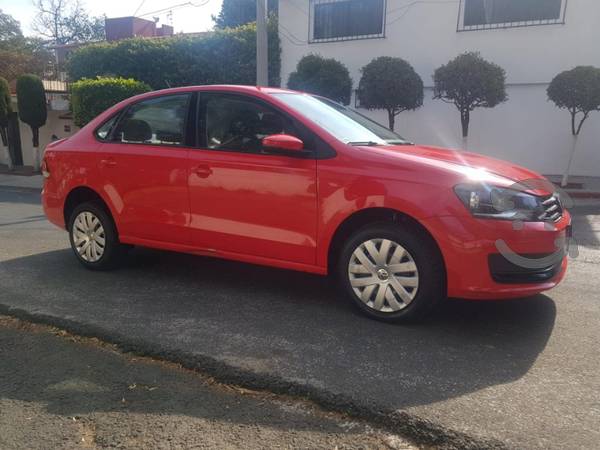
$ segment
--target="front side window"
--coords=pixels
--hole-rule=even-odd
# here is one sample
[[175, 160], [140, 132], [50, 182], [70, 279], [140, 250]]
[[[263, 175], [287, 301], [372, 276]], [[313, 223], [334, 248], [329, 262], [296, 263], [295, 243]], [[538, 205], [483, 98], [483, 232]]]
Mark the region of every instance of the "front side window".
[[408, 144], [410, 143], [394, 132], [373, 121], [354, 110], [327, 99], [306, 94], [284, 93], [271, 94], [307, 118], [311, 120], [342, 142], [352, 145], [376, 145], [399, 144]]
[[459, 31], [538, 25], [564, 23], [566, 0], [462, 0], [459, 21]]
[[267, 136], [277, 134], [286, 134], [298, 136], [290, 119], [265, 105], [239, 96], [223, 94], [213, 94], [208, 96], [205, 103], [204, 123], [205, 135], [206, 146], [211, 149], [258, 153], [262, 151], [262, 139]]
[[191, 94], [178, 94], [174, 95], [159, 97], [141, 101], [131, 106], [120, 120], [112, 136], [113, 141], [128, 143], [137, 143], [167, 145], [183, 145], [185, 141], [185, 133], [188, 105]]
[[332, 41], [378, 37], [382, 37], [384, 33], [385, 0], [311, 0], [310, 9], [312, 18], [311, 23], [310, 40], [314, 42]]

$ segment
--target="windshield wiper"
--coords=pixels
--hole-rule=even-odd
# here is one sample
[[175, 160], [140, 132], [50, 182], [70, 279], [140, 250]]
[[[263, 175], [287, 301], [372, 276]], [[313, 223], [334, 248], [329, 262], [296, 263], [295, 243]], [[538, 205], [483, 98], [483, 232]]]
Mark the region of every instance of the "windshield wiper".
[[347, 142], [348, 145], [357, 146], [373, 146], [384, 145], [384, 144], [373, 141], [350, 141], [352, 142]]
[[402, 140], [386, 140], [386, 143], [392, 145], [415, 145], [411, 142]]

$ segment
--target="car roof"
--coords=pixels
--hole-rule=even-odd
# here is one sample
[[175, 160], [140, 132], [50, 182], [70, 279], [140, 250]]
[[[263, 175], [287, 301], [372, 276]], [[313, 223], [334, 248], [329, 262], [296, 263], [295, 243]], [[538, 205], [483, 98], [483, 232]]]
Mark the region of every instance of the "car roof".
[[200, 91], [223, 91], [260, 94], [287, 93], [295, 93], [296, 91], [274, 87], [268, 87], [244, 85], [224, 85], [202, 85], [188, 86], [158, 90], [146, 93], [136, 97], [151, 96], [155, 95], [158, 93], [163, 94], [187, 92]]

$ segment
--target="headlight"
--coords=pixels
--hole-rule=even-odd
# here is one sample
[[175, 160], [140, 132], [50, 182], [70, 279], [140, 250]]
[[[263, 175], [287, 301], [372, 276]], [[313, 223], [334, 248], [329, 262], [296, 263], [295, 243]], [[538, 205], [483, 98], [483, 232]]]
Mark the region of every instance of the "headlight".
[[464, 205], [475, 217], [506, 220], [537, 221], [541, 221], [545, 211], [542, 198], [537, 196], [516, 190], [481, 184], [463, 184], [455, 186], [454, 190]]

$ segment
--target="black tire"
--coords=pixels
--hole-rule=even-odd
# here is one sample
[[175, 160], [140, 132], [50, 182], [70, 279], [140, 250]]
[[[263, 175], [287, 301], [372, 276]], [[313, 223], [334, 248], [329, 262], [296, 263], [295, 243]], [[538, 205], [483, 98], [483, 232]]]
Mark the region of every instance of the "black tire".
[[[126, 251], [126, 246], [120, 244], [116, 227], [110, 214], [103, 206], [93, 202], [86, 202], [76, 206], [71, 213], [68, 224], [69, 237], [71, 248], [77, 259], [85, 268], [92, 270], [109, 270], [118, 266], [122, 259]], [[103, 236], [105, 243], [102, 255], [97, 261], [89, 261], [85, 259], [80, 254], [75, 245], [73, 229], [76, 220], [79, 215], [86, 212], [92, 214], [99, 220], [104, 232]]]
[[[436, 304], [446, 296], [446, 279], [444, 263], [437, 247], [430, 237], [420, 230], [406, 225], [386, 223], [375, 223], [362, 228], [351, 235], [341, 249], [336, 270], [338, 278], [343, 289], [357, 307], [368, 316], [377, 320], [392, 322], [405, 322], [412, 321], [422, 318], [434, 308]], [[368, 241], [386, 239], [402, 246], [410, 254], [418, 272], [418, 285], [413, 299], [403, 309], [387, 312], [378, 311], [360, 299], [351, 284], [349, 272], [349, 265], [354, 252], [360, 245]], [[375, 293], [381, 287], [375, 287]]]

